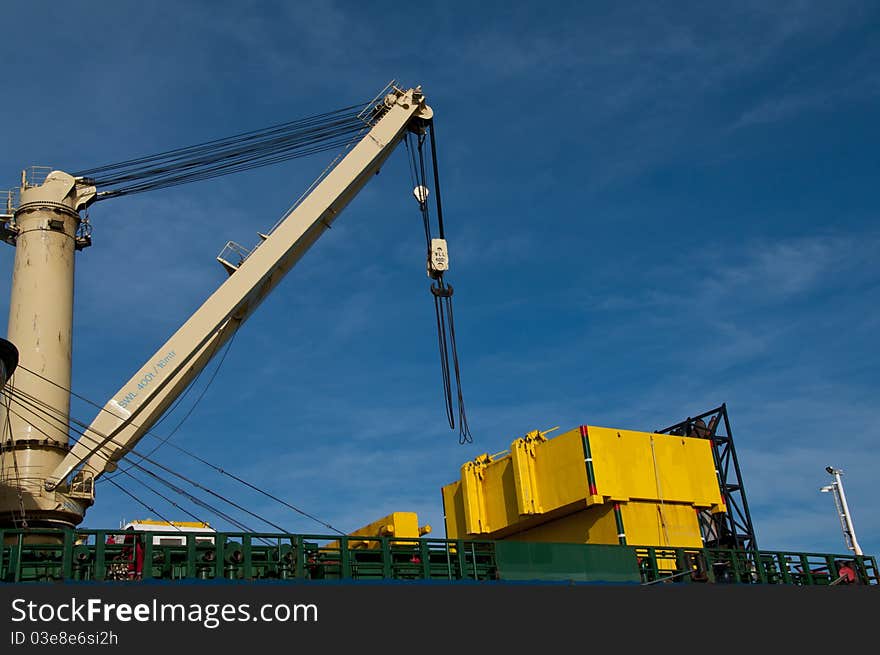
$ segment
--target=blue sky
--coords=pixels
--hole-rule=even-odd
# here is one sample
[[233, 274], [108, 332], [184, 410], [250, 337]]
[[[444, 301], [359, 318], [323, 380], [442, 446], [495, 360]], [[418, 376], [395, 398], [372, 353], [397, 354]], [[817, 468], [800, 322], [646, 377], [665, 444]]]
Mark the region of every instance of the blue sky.
[[[21, 168], [34, 164], [76, 170], [254, 129], [367, 100], [393, 78], [422, 87], [435, 114], [464, 392], [474, 443], [463, 447], [445, 423], [431, 299], [424, 270], [423, 237], [402, 147], [241, 330], [205, 396], [173, 440], [345, 531], [393, 511], [414, 510], [443, 537], [440, 487], [457, 478], [460, 464], [481, 453], [501, 451], [527, 430], [588, 424], [650, 431], [727, 402], [760, 547], [845, 553], [831, 497], [817, 490], [830, 481], [825, 465], [841, 467], [860, 543], [867, 553], [880, 554], [880, 515], [876, 507], [878, 327], [880, 231], [877, 224], [880, 72], [880, 12], [870, 3], [791, 2], [719, 4], [587, 3], [146, 3], [74, 2], [62, 12], [52, 3], [17, 3], [5, 9], [2, 188], [16, 185]], [[240, 175], [99, 203], [90, 210], [94, 246], [77, 257], [73, 388], [102, 405], [226, 277], [214, 258], [228, 239], [253, 245], [323, 169], [331, 157], [317, 156]], [[237, 485], [165, 447], [156, 458], [298, 533], [327, 530]], [[150, 513], [105, 483], [84, 525], [103, 528]], [[0, 254], [0, 314], [6, 315], [13, 249]], [[201, 391], [202, 383], [155, 432], [167, 435]], [[186, 518], [132, 482], [130, 487], [166, 517]], [[74, 403], [73, 415], [90, 422], [94, 409]]]

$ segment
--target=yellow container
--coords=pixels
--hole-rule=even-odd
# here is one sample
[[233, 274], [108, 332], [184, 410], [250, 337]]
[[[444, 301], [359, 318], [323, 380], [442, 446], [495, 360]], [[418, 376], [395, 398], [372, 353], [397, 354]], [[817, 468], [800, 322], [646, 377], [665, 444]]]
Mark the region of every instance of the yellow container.
[[[371, 537], [375, 539], [349, 540], [349, 548], [355, 549], [378, 548], [381, 543], [375, 537], [396, 537], [392, 544], [400, 543], [396, 540], [415, 540], [431, 532], [431, 525], [419, 526], [418, 517], [415, 512], [394, 512], [370, 524], [349, 533], [349, 537]], [[338, 548], [341, 544], [337, 541], [328, 544], [327, 548]]]
[[582, 426], [549, 440], [537, 431], [512, 442], [509, 453], [495, 456], [483, 455], [461, 466], [461, 479], [442, 488], [447, 536], [451, 538], [481, 538], [588, 543], [622, 543], [657, 546], [702, 546], [697, 510], [725, 511], [709, 440], [589, 426]]

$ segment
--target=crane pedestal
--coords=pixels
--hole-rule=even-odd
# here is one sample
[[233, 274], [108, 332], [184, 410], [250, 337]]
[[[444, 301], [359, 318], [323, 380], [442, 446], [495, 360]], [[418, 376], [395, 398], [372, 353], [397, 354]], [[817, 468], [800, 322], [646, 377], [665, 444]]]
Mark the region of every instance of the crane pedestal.
[[40, 185], [30, 185], [23, 178], [19, 205], [6, 228], [14, 234], [15, 253], [7, 337], [19, 352], [18, 368], [5, 387], [8, 401], [0, 410], [0, 452], [3, 456], [0, 468], [0, 527], [58, 527], [73, 526], [82, 520], [86, 505], [59, 492], [44, 490], [44, 480], [69, 452], [69, 427], [75, 251], [83, 244], [77, 236], [81, 220], [78, 210], [85, 205], [81, 190], [73, 176], [53, 170]]

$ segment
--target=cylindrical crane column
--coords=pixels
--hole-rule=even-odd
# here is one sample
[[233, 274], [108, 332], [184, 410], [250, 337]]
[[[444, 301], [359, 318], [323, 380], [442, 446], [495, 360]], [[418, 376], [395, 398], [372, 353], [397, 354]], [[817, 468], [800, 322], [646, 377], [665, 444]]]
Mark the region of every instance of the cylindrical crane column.
[[14, 215], [15, 243], [16, 249], [12, 280], [7, 338], [19, 349], [19, 365], [6, 390], [8, 400], [0, 410], [0, 446], [3, 455], [0, 478], [0, 527], [75, 525], [83, 517], [78, 506], [58, 502], [56, 494], [44, 491], [44, 480], [69, 451], [69, 424], [75, 253], [77, 229], [80, 223], [74, 179], [56, 171], [40, 186], [30, 186], [23, 180], [19, 206]]

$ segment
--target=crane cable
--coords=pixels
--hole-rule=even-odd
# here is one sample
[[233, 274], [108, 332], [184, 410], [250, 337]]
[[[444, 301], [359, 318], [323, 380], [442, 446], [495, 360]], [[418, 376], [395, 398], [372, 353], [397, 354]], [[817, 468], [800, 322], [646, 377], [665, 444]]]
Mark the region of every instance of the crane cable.
[[[169, 441], [194, 411], [208, 391], [220, 370], [230, 350], [237, 333], [237, 328], [232, 334], [220, 359], [205, 386], [192, 405], [169, 433], [163, 437], [153, 436], [160, 441], [149, 451], [148, 455], [152, 455]], [[167, 418], [180, 404], [183, 399], [194, 386], [197, 381], [206, 369], [202, 368], [180, 397], [175, 402], [173, 406], [160, 417], [153, 425], [154, 428]], [[209, 359], [213, 359], [220, 344], [218, 340]], [[118, 473], [108, 475], [105, 479], [111, 479], [126, 471], [120, 469]]]
[[[132, 464], [137, 468], [152, 476], [176, 492], [193, 502], [211, 511], [238, 528], [248, 532], [253, 532], [253, 530], [233, 517], [217, 509], [190, 493], [162, 478], [153, 472], [138, 464]], [[274, 527], [279, 527], [267, 520], [243, 508], [200, 485], [148, 458], [141, 456], [146, 460], [193, 484], [214, 495], [228, 503], [258, 518], [262, 521]], [[41, 412], [47, 418], [52, 419], [63, 424], [63, 420], [36, 406], [31, 402], [26, 404], [19, 398], [15, 401], [23, 407], [36, 414]], [[73, 427], [68, 426], [75, 432], [85, 439], [98, 442], [98, 440]], [[37, 426], [32, 426], [49, 440], [49, 435]], [[10, 409], [11, 414], [21, 419], [26, 420], [23, 416]], [[281, 532], [288, 532], [282, 528]]]
[[[455, 381], [458, 410], [459, 444], [469, 443], [473, 440], [467, 420], [461, 384], [460, 367], [457, 350], [452, 304], [453, 286], [444, 281], [443, 272], [434, 270], [430, 265], [432, 242], [432, 236], [427, 197], [427, 176], [424, 148], [426, 133], [422, 132], [415, 136], [408, 132], [405, 142], [409, 155], [410, 174], [415, 187], [414, 193], [418, 202], [423, 221], [429, 265], [429, 275], [436, 281], [429, 287], [434, 299], [443, 392], [447, 418], [450, 428], [454, 429], [456, 424], [452, 390], [452, 374], [450, 370], [450, 352]], [[432, 120], [426, 130], [430, 135], [430, 144], [437, 215], [438, 234], [440, 239], [445, 239], [434, 129]]]
[[[13, 462], [13, 468], [16, 479], [17, 497], [19, 504], [21, 520], [21, 526], [26, 530], [28, 526], [28, 523], [24, 505], [21, 480], [17, 458], [15, 444], [12, 438], [12, 427], [9, 418], [9, 413], [11, 410], [11, 399], [5, 392], [3, 395], [3, 403], [5, 411], [4, 416], [4, 424], [3, 428], [4, 434], [8, 437], [7, 441], [10, 445], [11, 455]], [[5, 388], [11, 391], [14, 389], [14, 382], [10, 381]], [[13, 513], [13, 522], [15, 525], [16, 521]], [[0, 450], [1, 455], [3, 450]], [[3, 480], [4, 484], [7, 481]]]
[[[442, 272], [438, 278], [436, 289], [432, 286], [432, 293], [435, 298], [435, 312], [439, 319], [438, 334], [445, 335], [447, 326], [456, 382], [459, 413], [459, 444], [472, 443], [472, 437], [465, 413], [464, 402], [460, 379], [460, 367], [458, 358], [452, 302], [453, 287], [448, 284], [448, 295], [443, 292], [444, 282]], [[432, 119], [429, 130], [433, 177], [435, 190], [435, 200], [438, 218], [438, 234], [441, 239], [445, 239], [440, 187], [435, 134], [435, 124]], [[448, 356], [444, 368], [448, 380]], [[444, 303], [446, 310], [445, 324], [442, 310]], [[443, 343], [440, 344], [445, 356], [446, 350]]]
[[[67, 425], [63, 419], [58, 416], [51, 413], [51, 411], [58, 412], [50, 407], [47, 409], [40, 408], [40, 402], [35, 399], [28, 399], [27, 394], [20, 394], [22, 395], [14, 400], [18, 405], [36, 415], [41, 415], [44, 420], [52, 420], [62, 425], [68, 427], [83, 438], [98, 443], [97, 439], [76, 428], [72, 425]], [[248, 529], [227, 515], [204, 503], [197, 498], [186, 492], [177, 488], [178, 492], [195, 502], [213, 511], [220, 516], [224, 518], [234, 525], [243, 529]], [[10, 413], [24, 421], [28, 420], [25, 417], [10, 408]], [[48, 439], [52, 439], [46, 432], [37, 426], [33, 426], [35, 430], [44, 435]], [[133, 464], [134, 467], [141, 469], [148, 473], [151, 472], [137, 464]], [[74, 422], [84, 426], [81, 422], [74, 420]]]
[[248, 170], [348, 146], [373, 124], [380, 111], [378, 107], [371, 109], [368, 103], [360, 103], [337, 110], [193, 145], [110, 164], [79, 170], [73, 175], [100, 189], [96, 199], [100, 200], [164, 188]]
[[110, 480], [111, 483], [121, 491], [130, 497], [136, 502], [158, 517], [159, 519], [168, 523], [174, 527], [180, 532], [184, 532], [170, 520], [165, 517], [159, 512], [132, 493], [114, 481]]
[[[191, 512], [157, 490], [135, 476], [127, 470], [123, 473], [149, 490], [149, 491], [163, 499], [163, 500], [199, 523], [207, 523], [204, 519]], [[121, 490], [123, 490], [122, 486], [113, 479], [106, 480]], [[163, 520], [167, 521], [179, 531], [183, 532], [174, 522], [159, 516]]]
[[[238, 476], [202, 458], [194, 453], [147, 430], [144, 434], [160, 440], [170, 447], [213, 469], [222, 475], [229, 477], [238, 482], [297, 513], [341, 535], [345, 533], [318, 517], [290, 503], [285, 501]], [[96, 408], [100, 411], [116, 416], [111, 412], [93, 401], [63, 386], [20, 364], [17, 367], [69, 393], [74, 397]], [[128, 451], [152, 463], [150, 459], [132, 448]], [[74, 430], [91, 441], [96, 441], [94, 437], [87, 436], [84, 431]], [[89, 426], [71, 417], [72, 421], [82, 426], [87, 430]], [[59, 410], [49, 407], [54, 411], [61, 414]], [[109, 443], [113, 443], [122, 446], [111, 439]], [[44, 402], [34, 400], [48, 407]]]

